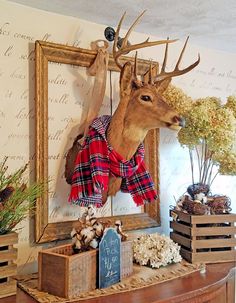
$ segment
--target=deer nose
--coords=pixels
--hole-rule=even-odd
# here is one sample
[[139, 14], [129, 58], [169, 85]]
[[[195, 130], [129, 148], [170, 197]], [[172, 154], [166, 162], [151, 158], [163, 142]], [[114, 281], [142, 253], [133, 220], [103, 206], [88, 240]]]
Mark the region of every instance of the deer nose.
[[178, 126], [185, 127], [185, 119], [182, 117], [178, 116], [174, 116], [173, 121], [174, 123], [178, 123], [180, 125]]

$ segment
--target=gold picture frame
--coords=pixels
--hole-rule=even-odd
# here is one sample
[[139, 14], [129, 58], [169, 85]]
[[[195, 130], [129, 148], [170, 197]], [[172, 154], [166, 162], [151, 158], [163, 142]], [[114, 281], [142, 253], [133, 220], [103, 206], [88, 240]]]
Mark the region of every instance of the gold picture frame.
[[[36, 41], [35, 45], [36, 57], [36, 181], [44, 180], [48, 180], [48, 63], [52, 62], [75, 65], [85, 67], [89, 67], [95, 59], [97, 51], [41, 41]], [[71, 221], [52, 223], [48, 223], [48, 192], [36, 200], [35, 229], [35, 239], [37, 243], [47, 242], [69, 238], [72, 226], [76, 226], [76, 221]], [[160, 226], [160, 202], [159, 199], [152, 203], [145, 205], [143, 213], [137, 214], [117, 216], [105, 217], [113, 222], [119, 218], [123, 221], [124, 230], [130, 230], [147, 228]], [[156, 188], [159, 188], [159, 159], [158, 154], [159, 148], [159, 129], [149, 132], [145, 140], [145, 154], [146, 164], [155, 184]], [[148, 70], [150, 64], [149, 60], [138, 59], [138, 73], [142, 74]], [[119, 72], [119, 70], [110, 54], [108, 69]], [[123, 56], [120, 62], [133, 61], [134, 58]], [[158, 66], [158, 62], [151, 62], [155, 65]]]

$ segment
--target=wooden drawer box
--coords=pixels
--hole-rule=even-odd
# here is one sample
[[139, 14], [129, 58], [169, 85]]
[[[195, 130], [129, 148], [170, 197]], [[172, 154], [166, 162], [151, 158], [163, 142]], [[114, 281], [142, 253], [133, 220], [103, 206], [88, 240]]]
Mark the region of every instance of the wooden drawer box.
[[[93, 250], [73, 255], [72, 245], [69, 244], [45, 250], [39, 253], [39, 289], [57, 296], [68, 298], [72, 298], [78, 296], [80, 293], [93, 290], [97, 288], [98, 250]], [[123, 278], [132, 274], [133, 270], [132, 243], [131, 241], [126, 241], [121, 243], [121, 277]]]
[[173, 231], [170, 234], [171, 239], [178, 243], [182, 247], [180, 252], [183, 258], [192, 263], [196, 263], [200, 262], [205, 263], [236, 261], [236, 252], [235, 248], [236, 244], [236, 240], [235, 236], [236, 232], [236, 228], [235, 224], [236, 220], [236, 214], [208, 215], [191, 215], [175, 210], [170, 211], [170, 215], [173, 219], [170, 224]]
[[17, 266], [14, 262], [16, 261], [17, 257], [17, 249], [13, 248], [13, 244], [19, 243], [18, 242], [18, 234], [14, 232], [9, 233], [4, 235], [0, 235], [0, 298], [2, 298], [7, 296], [14, 295], [16, 292], [16, 282], [14, 279], [10, 278], [17, 273]]

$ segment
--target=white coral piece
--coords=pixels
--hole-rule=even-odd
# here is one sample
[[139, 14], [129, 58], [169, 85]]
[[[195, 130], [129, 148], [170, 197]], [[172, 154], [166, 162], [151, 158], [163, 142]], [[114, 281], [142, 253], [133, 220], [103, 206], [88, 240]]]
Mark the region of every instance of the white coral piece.
[[135, 262], [141, 265], [147, 265], [153, 268], [158, 268], [162, 266], [166, 266], [167, 264], [180, 262], [182, 259], [179, 253], [180, 249], [180, 246], [172, 241], [169, 237], [155, 233], [153, 234], [149, 234], [143, 235], [137, 239], [133, 241], [133, 250], [134, 258]]

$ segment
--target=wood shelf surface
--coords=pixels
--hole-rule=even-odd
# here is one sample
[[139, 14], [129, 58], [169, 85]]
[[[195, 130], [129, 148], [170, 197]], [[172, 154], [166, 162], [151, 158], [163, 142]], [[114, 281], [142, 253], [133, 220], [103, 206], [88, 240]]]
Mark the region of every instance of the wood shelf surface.
[[[133, 303], [178, 303], [182, 302], [187, 303], [211, 303], [215, 302], [220, 303], [235, 303], [235, 262], [228, 262], [221, 264], [211, 264], [207, 265], [206, 274], [201, 274], [200, 272], [196, 272], [184, 277], [174, 280], [168, 282], [164, 282], [157, 285], [148, 287], [130, 292], [122, 293], [117, 294], [105, 297], [101, 297], [88, 300], [78, 301], [78, 303], [108, 303], [112, 302], [117, 303], [122, 303], [126, 302]], [[23, 291], [18, 288], [17, 293], [16, 303], [34, 303], [38, 302]], [[0, 303], [15, 303], [13, 300], [7, 301], [6, 298], [4, 302], [0, 300]]]

